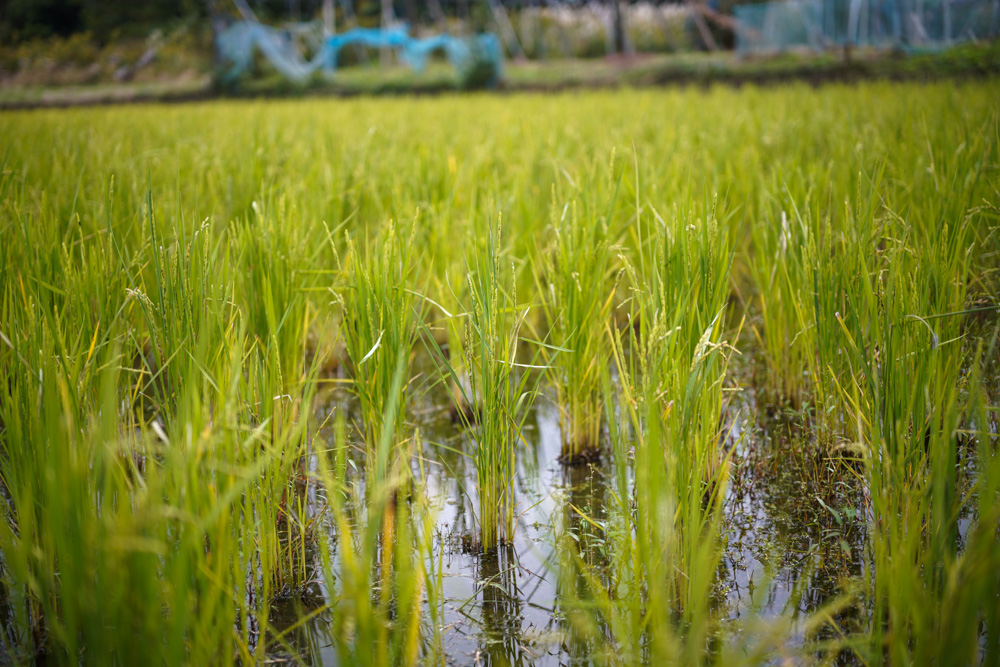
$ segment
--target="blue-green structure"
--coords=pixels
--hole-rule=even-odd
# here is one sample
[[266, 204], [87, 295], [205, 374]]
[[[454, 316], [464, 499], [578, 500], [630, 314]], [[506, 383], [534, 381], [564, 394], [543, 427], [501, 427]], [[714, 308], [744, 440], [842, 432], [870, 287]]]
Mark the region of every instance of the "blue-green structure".
[[310, 60], [303, 57], [292, 32], [272, 27], [253, 21], [240, 21], [217, 34], [216, 42], [220, 59], [229, 66], [223, 75], [224, 80], [234, 80], [252, 67], [255, 52], [260, 52], [274, 68], [290, 80], [302, 83], [319, 70], [332, 74], [337, 69], [340, 51], [350, 45], [393, 49], [402, 61], [415, 71], [423, 71], [431, 54], [437, 50], [443, 53], [462, 79], [466, 78], [474, 69], [487, 70], [487, 83], [495, 84], [502, 74], [503, 50], [497, 37], [490, 32], [468, 37], [459, 37], [443, 34], [425, 38], [412, 38], [406, 25], [383, 29], [358, 28], [326, 37]]

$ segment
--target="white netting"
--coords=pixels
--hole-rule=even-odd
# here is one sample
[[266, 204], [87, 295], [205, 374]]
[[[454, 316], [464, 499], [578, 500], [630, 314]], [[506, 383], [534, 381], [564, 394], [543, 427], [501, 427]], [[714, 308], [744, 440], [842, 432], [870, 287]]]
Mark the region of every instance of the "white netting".
[[737, 32], [737, 49], [740, 53], [759, 52], [776, 52], [798, 47], [805, 47], [818, 50], [846, 44], [862, 46], [941, 47], [960, 41], [997, 37], [1000, 24], [1000, 0], [782, 0], [774, 2], [739, 6], [733, 11], [741, 28]]

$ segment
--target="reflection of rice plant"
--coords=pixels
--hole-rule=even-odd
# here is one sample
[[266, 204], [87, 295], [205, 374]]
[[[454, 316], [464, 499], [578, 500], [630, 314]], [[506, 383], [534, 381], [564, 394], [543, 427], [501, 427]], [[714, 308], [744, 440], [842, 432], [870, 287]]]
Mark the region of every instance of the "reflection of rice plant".
[[[346, 485], [347, 437], [343, 416], [338, 416], [333, 452], [321, 452], [317, 459], [317, 476], [327, 496], [337, 537], [335, 554], [325, 539], [320, 542], [321, 565], [326, 581], [331, 583], [333, 621], [332, 640], [341, 663], [356, 665], [414, 665], [422, 655], [430, 661], [442, 651], [440, 629], [441, 572], [433, 548], [433, 513], [418, 484], [413, 486], [408, 502], [395, 502], [400, 490], [410, 487], [404, 470], [397, 466], [379, 483], [368, 484], [363, 501], [355, 495], [356, 486]], [[392, 432], [403, 391], [406, 360], [400, 357], [393, 372], [378, 449], [384, 457], [393, 449]], [[426, 637], [421, 637], [425, 595], [431, 619], [437, 627]]]

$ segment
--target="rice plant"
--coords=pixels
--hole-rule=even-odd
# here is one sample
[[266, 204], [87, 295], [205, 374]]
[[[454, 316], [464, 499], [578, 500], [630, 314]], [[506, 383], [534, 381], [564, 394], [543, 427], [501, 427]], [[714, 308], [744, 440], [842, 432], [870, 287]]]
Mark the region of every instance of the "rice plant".
[[483, 244], [468, 250], [473, 254], [468, 263], [467, 288], [470, 297], [467, 312], [461, 315], [466, 323], [461, 362], [468, 379], [468, 389], [458, 378], [454, 367], [431, 339], [444, 375], [450, 378], [461, 391], [463, 405], [474, 406], [474, 412], [459, 411], [464, 429], [473, 442], [472, 460], [475, 468], [480, 546], [488, 551], [513, 538], [516, 503], [513, 486], [516, 450], [524, 440], [524, 425], [528, 410], [537, 393], [538, 375], [531, 372], [542, 368], [538, 364], [518, 362], [520, 331], [528, 310], [516, 302], [516, 270], [513, 264], [505, 267], [501, 219], [498, 215], [496, 227], [487, 226]]
[[[595, 456], [598, 451], [603, 411], [600, 387], [600, 373], [609, 360], [603, 330], [610, 317], [615, 295], [613, 282], [616, 265], [616, 243], [620, 234], [615, 233], [613, 217], [617, 188], [605, 203], [586, 202], [582, 213], [575, 200], [557, 208], [555, 193], [552, 198], [553, 209], [550, 215], [554, 241], [538, 262], [536, 270], [538, 289], [549, 325], [549, 343], [557, 349], [558, 361], [553, 377], [563, 439], [563, 458], [568, 461]], [[593, 192], [597, 183], [592, 183], [584, 189]], [[606, 210], [595, 210], [600, 205], [607, 206]], [[594, 178], [600, 184], [606, 179]]]
[[[359, 400], [364, 438], [368, 485], [374, 488], [382, 484], [389, 474], [395, 451], [407, 438], [405, 431], [406, 383], [394, 384], [393, 377], [400, 364], [407, 373], [417, 333], [412, 286], [415, 262], [411, 255], [413, 246], [413, 225], [402, 227], [402, 233], [391, 223], [376, 241], [371, 242], [365, 250], [360, 250], [354, 240], [349, 240], [345, 270], [345, 284], [338, 296], [342, 306], [342, 330], [353, 379], [353, 389]], [[392, 422], [386, 422], [384, 418], [389, 404], [395, 405]], [[390, 443], [389, 450], [380, 453], [379, 446], [386, 437]]]
[[[0, 113], [0, 662], [220, 664], [322, 659], [325, 646], [343, 663], [461, 662], [477, 650], [500, 661], [540, 647], [570, 661], [746, 664], [778, 660], [857, 663], [998, 662], [997, 433], [998, 136], [997, 81], [984, 80], [911, 85], [889, 83], [704, 90], [630, 90], [452, 98], [253, 101]], [[728, 540], [742, 515], [726, 492], [737, 478], [777, 494], [776, 470], [793, 466], [832, 486], [829, 495], [795, 498], [794, 517], [762, 502], [749, 523], [788, 531], [807, 546], [778, 554], [777, 581], [762, 582], [747, 546]], [[557, 456], [608, 469], [601, 515], [557, 499], [556, 480], [590, 469], [556, 464]], [[827, 519], [849, 514], [856, 541], [847, 546], [844, 586], [812, 587], [809, 567], [840, 549]], [[756, 578], [763, 619], [747, 620], [737, 572]], [[748, 410], [746, 437], [732, 448], [729, 397]], [[777, 608], [781, 585], [797, 576], [787, 609]], [[559, 419], [528, 409], [539, 399], [558, 406]], [[314, 606], [289, 620], [286, 603], [300, 598]], [[763, 468], [750, 453], [767, 441], [771, 457]], [[515, 587], [531, 576], [540, 592]], [[776, 411], [789, 432], [772, 430]]]
[[[603, 626], [614, 640], [604, 660], [691, 664], [701, 662], [713, 622], [711, 589], [720, 552], [717, 537], [727, 471], [719, 444], [722, 387], [729, 350], [721, 337], [732, 244], [718, 230], [714, 203], [705, 207], [705, 218], [676, 214], [665, 220], [650, 209], [649, 220], [635, 223], [644, 240], [638, 269], [626, 263], [632, 297], [626, 304], [639, 326], [622, 331], [608, 329], [619, 385], [618, 405], [629, 431], [614, 426], [617, 512], [607, 530], [613, 560], [606, 578], [585, 568], [582, 576], [588, 577], [595, 611], [578, 621], [588, 634]], [[622, 442], [628, 432], [631, 450]]]
[[[819, 436], [831, 444], [843, 429], [843, 413], [834, 388], [850, 373], [840, 346], [840, 321], [854, 317], [846, 297], [861, 276], [867, 275], [879, 257], [878, 252], [857, 252], [878, 244], [879, 231], [874, 198], [856, 198], [853, 204], [845, 203], [841, 211], [824, 213], [823, 208], [806, 193], [793, 199], [786, 191], [788, 211], [775, 209], [773, 214], [781, 223], [769, 219], [752, 227], [759, 254], [755, 256], [751, 268], [758, 290], [763, 333], [755, 328], [756, 338], [766, 352], [764, 374], [760, 396], [771, 404], [788, 401], [797, 409], [810, 404]], [[883, 187], [877, 170], [870, 176], [869, 191], [877, 191]], [[840, 222], [834, 226], [834, 214]]]
[[[8, 501], [0, 531], [6, 585], [16, 603], [13, 656], [47, 655], [55, 662], [137, 660], [232, 662], [251, 651], [250, 619], [266, 624], [268, 606], [259, 604], [290, 574], [279, 546], [276, 512], [303, 450], [305, 421], [296, 416], [310, 407], [312, 391], [307, 381], [288, 400], [247, 333], [247, 323], [230, 298], [233, 287], [226, 243], [213, 244], [204, 228], [169, 245], [158, 243], [150, 195], [144, 220], [149, 231], [142, 246], [128, 251], [112, 231], [100, 240], [78, 272], [53, 299], [44, 286], [17, 292], [6, 281], [2, 416], [4, 435], [0, 472]], [[85, 337], [79, 329], [95, 295], [101, 294], [103, 317]], [[109, 286], [105, 292], [88, 294], [79, 288], [86, 280]], [[272, 410], [275, 401], [289, 401], [291, 410]]]
[[[981, 396], [979, 369], [981, 349], [970, 359], [960, 329], [971, 265], [971, 227], [969, 217], [942, 228], [937, 246], [914, 248], [910, 243], [913, 228], [891, 210], [882, 210], [886, 250], [881, 264], [860, 278], [848, 298], [855, 316], [851, 325], [842, 321], [841, 334], [853, 371], [850, 381], [840, 388], [856, 429], [854, 445], [864, 466], [873, 527], [871, 588], [874, 605], [871, 621], [872, 659], [896, 664], [920, 658], [977, 662], [982, 654], [979, 631], [969, 628], [970, 616], [937, 614], [936, 609], [981, 609], [995, 633], [995, 602], [981, 599], [976, 591], [992, 585], [996, 577], [978, 568], [994, 556], [974, 551], [996, 536], [995, 522], [974, 524], [966, 536], [971, 546], [960, 550], [960, 518], [968, 501], [966, 490], [971, 481], [964, 476], [958, 459], [970, 455], [962, 435], [974, 421], [985, 423], [974, 402]], [[982, 475], [977, 481], [989, 489], [997, 455], [989, 448], [979, 450]], [[896, 567], [899, 562], [912, 563], [912, 567]], [[986, 431], [977, 436], [992, 439]]]

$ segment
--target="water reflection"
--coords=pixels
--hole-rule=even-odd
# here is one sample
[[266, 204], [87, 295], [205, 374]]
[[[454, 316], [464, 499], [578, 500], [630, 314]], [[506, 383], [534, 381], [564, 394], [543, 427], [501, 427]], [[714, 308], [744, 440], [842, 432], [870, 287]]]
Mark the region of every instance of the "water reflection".
[[603, 462], [590, 462], [585, 464], [564, 467], [561, 473], [563, 496], [561, 534], [565, 536], [558, 545], [560, 562], [558, 602], [560, 626], [563, 637], [560, 649], [566, 658], [560, 662], [572, 664], [588, 664], [606, 649], [607, 643], [603, 646], [598, 645], [608, 634], [607, 628], [593, 628], [590, 618], [580, 615], [577, 604], [590, 602], [592, 595], [588, 579], [574, 574], [581, 563], [605, 587], [610, 586], [607, 574], [607, 537], [605, 530], [607, 515], [608, 478]]
[[483, 631], [476, 661], [488, 667], [495, 666], [503, 667], [525, 664], [525, 650], [521, 642], [522, 606], [522, 593], [518, 587], [517, 564], [513, 548], [509, 545], [503, 545], [481, 554], [478, 560], [477, 573], [481, 599], [480, 610]]
[[[442, 648], [450, 664], [523, 665], [587, 664], [608, 647], [606, 628], [583, 634], [573, 627], [560, 600], [587, 600], [590, 583], [582, 576], [568, 576], [560, 565], [576, 558], [609, 587], [609, 554], [604, 527], [619, 506], [609, 485], [617, 485], [611, 451], [595, 462], [569, 467], [558, 462], [561, 446], [558, 413], [547, 393], [535, 403], [517, 459], [515, 489], [519, 525], [512, 543], [483, 554], [477, 548], [475, 475], [470, 456], [472, 446], [449, 414], [446, 387], [431, 382], [428, 389], [413, 396], [408, 410], [421, 437], [413, 468], [434, 511], [434, 549], [442, 570]], [[716, 607], [732, 624], [755, 616], [804, 618], [838, 596], [843, 579], [862, 577], [866, 534], [863, 516], [849, 510], [862, 505], [857, 491], [820, 455], [821, 450], [793, 420], [755, 420], [751, 393], [728, 407], [724, 447], [733, 449], [731, 482], [724, 505], [723, 556], [717, 576]], [[298, 599], [273, 615], [272, 624], [289, 646], [274, 649], [316, 664], [336, 663], [329, 614], [323, 612], [296, 626], [296, 620], [316, 609]], [[331, 393], [319, 413], [321, 421], [334, 409], [357, 415], [353, 400], [342, 386]], [[853, 606], [840, 611], [839, 620], [849, 625], [860, 623], [864, 614]], [[351, 476], [363, 484], [364, 461], [354, 452]], [[824, 638], [796, 636], [794, 627], [789, 633], [794, 644]], [[319, 503], [316, 493], [305, 494], [309, 502]]]
[[[842, 582], [863, 577], [866, 533], [861, 490], [840, 467], [847, 464], [829, 459], [824, 449], [801, 424], [801, 415], [780, 415], [750, 426], [752, 437], [744, 439], [737, 448], [726, 503], [726, 541], [720, 582], [729, 600], [729, 618], [736, 619], [759, 615], [765, 619], [803, 620], [843, 594]], [[842, 628], [856, 627], [861, 621], [854, 606], [837, 614]], [[807, 637], [792, 630], [790, 640], [797, 643], [833, 637]]]

